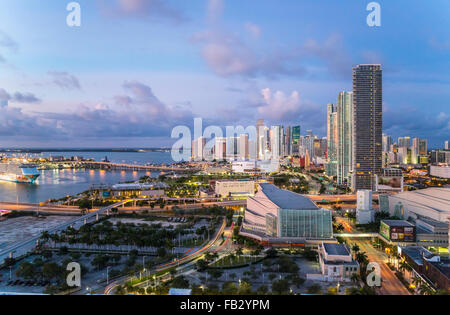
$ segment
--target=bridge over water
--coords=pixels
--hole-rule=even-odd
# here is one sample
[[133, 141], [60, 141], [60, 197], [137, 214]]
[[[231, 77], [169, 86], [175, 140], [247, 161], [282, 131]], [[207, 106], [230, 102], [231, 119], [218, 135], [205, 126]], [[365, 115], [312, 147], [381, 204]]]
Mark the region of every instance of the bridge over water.
[[145, 171], [156, 172], [156, 171], [163, 172], [186, 173], [187, 172], [197, 172], [201, 170], [198, 168], [181, 167], [173, 166], [151, 165], [138, 165], [134, 164], [114, 163], [110, 162], [90, 161], [83, 161], [75, 163], [79, 165], [80, 164], [87, 168], [95, 169], [116, 170], [141, 171]]

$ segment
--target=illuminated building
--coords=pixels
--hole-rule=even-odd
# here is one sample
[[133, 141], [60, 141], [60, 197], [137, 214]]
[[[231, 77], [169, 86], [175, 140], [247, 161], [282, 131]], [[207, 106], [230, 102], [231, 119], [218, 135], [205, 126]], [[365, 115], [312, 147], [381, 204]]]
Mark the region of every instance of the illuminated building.
[[328, 157], [326, 171], [328, 176], [337, 176], [337, 144], [338, 138], [337, 140], [338, 135], [337, 130], [337, 115], [336, 106], [333, 104], [327, 104], [327, 129], [328, 151]]
[[353, 69], [353, 146], [352, 189], [355, 191], [362, 189], [367, 189], [374, 190], [376, 185], [376, 176], [381, 173], [382, 162], [382, 72], [381, 65], [359, 65]]
[[280, 189], [272, 184], [259, 184], [259, 188], [256, 196], [247, 198], [247, 204], [243, 224], [240, 233], [241, 235], [255, 239], [266, 244], [281, 243], [285, 244], [292, 243], [304, 244], [306, 241], [329, 240], [333, 237], [331, 211], [320, 208], [308, 198], [302, 195], [294, 193], [290, 191]]
[[349, 92], [342, 92], [338, 94], [337, 107], [337, 136], [336, 149], [337, 171], [337, 180], [338, 184], [341, 184], [350, 182], [349, 174], [352, 168], [352, 154], [353, 146], [352, 148], [353, 124], [353, 93]]

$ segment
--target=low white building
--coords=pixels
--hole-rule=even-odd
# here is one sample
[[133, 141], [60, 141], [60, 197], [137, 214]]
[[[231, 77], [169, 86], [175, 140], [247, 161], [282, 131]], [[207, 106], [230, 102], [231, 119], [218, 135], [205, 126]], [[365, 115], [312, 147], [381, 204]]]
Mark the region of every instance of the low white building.
[[253, 196], [255, 193], [255, 182], [250, 180], [219, 180], [221, 181], [216, 181], [215, 186], [215, 191], [216, 195], [223, 197], [229, 197], [234, 195], [237, 196]]
[[368, 190], [361, 190], [357, 191], [357, 207], [356, 216], [358, 224], [366, 224], [370, 223], [374, 221], [374, 211], [372, 207], [372, 191]]
[[348, 246], [344, 244], [323, 243], [318, 247], [320, 270], [321, 268], [321, 275], [313, 274], [307, 274], [307, 279], [314, 280], [336, 282], [341, 281], [346, 282], [350, 282], [353, 274], [359, 274], [360, 267], [358, 262], [354, 260]]
[[449, 179], [450, 177], [450, 166], [448, 165], [431, 165], [430, 168], [430, 175], [436, 177]]

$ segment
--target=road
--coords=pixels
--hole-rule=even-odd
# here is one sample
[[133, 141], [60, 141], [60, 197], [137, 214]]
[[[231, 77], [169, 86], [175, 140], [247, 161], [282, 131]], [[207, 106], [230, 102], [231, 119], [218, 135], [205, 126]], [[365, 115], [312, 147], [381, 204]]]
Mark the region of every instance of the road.
[[55, 214], [80, 214], [80, 210], [79, 207], [64, 206], [54, 205], [44, 205], [24, 203], [0, 202], [0, 209], [4, 210], [19, 211], [39, 211], [44, 213]]
[[[225, 244], [229, 242], [232, 235], [232, 231], [234, 227], [234, 224], [230, 227], [227, 239], [226, 239], [222, 245], [220, 245], [220, 239], [221, 235], [225, 232], [226, 225], [226, 221], [224, 220], [220, 228], [216, 233], [212, 240], [208, 242], [205, 246], [192, 253], [190, 253], [183, 257], [175, 261], [157, 266], [154, 271], [158, 272], [169, 269], [176, 266], [180, 266], [178, 273], [179, 275], [188, 273], [195, 269], [195, 262], [208, 252], [217, 252], [222, 249]], [[129, 277], [125, 277], [117, 280], [106, 287], [103, 294], [108, 295], [113, 294], [115, 289], [122, 283], [129, 281], [130, 279]], [[179, 265], [183, 264], [183, 266]]]
[[381, 272], [382, 286], [380, 289], [380, 295], [410, 295], [410, 293], [405, 287], [398, 279], [394, 273], [387, 265], [388, 257], [383, 253], [371, 246], [369, 241], [355, 240], [350, 240], [348, 244], [352, 244], [356, 243], [359, 247], [361, 251], [366, 253], [368, 257], [369, 262], [377, 262], [380, 266]]

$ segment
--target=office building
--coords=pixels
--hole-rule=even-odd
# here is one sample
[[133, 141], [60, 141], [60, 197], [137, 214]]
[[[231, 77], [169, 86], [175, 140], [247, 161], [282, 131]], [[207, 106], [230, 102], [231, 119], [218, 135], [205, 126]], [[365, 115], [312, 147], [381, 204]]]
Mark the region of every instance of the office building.
[[291, 143], [292, 153], [294, 155], [298, 155], [299, 153], [299, 148], [301, 132], [301, 127], [299, 126], [293, 126], [292, 129], [292, 145]]
[[376, 176], [381, 173], [382, 163], [382, 74], [381, 65], [359, 65], [353, 69], [353, 138], [352, 142], [353, 148], [352, 152], [353, 156], [352, 179], [352, 188], [354, 191], [362, 189], [367, 189], [374, 190], [376, 185]]

